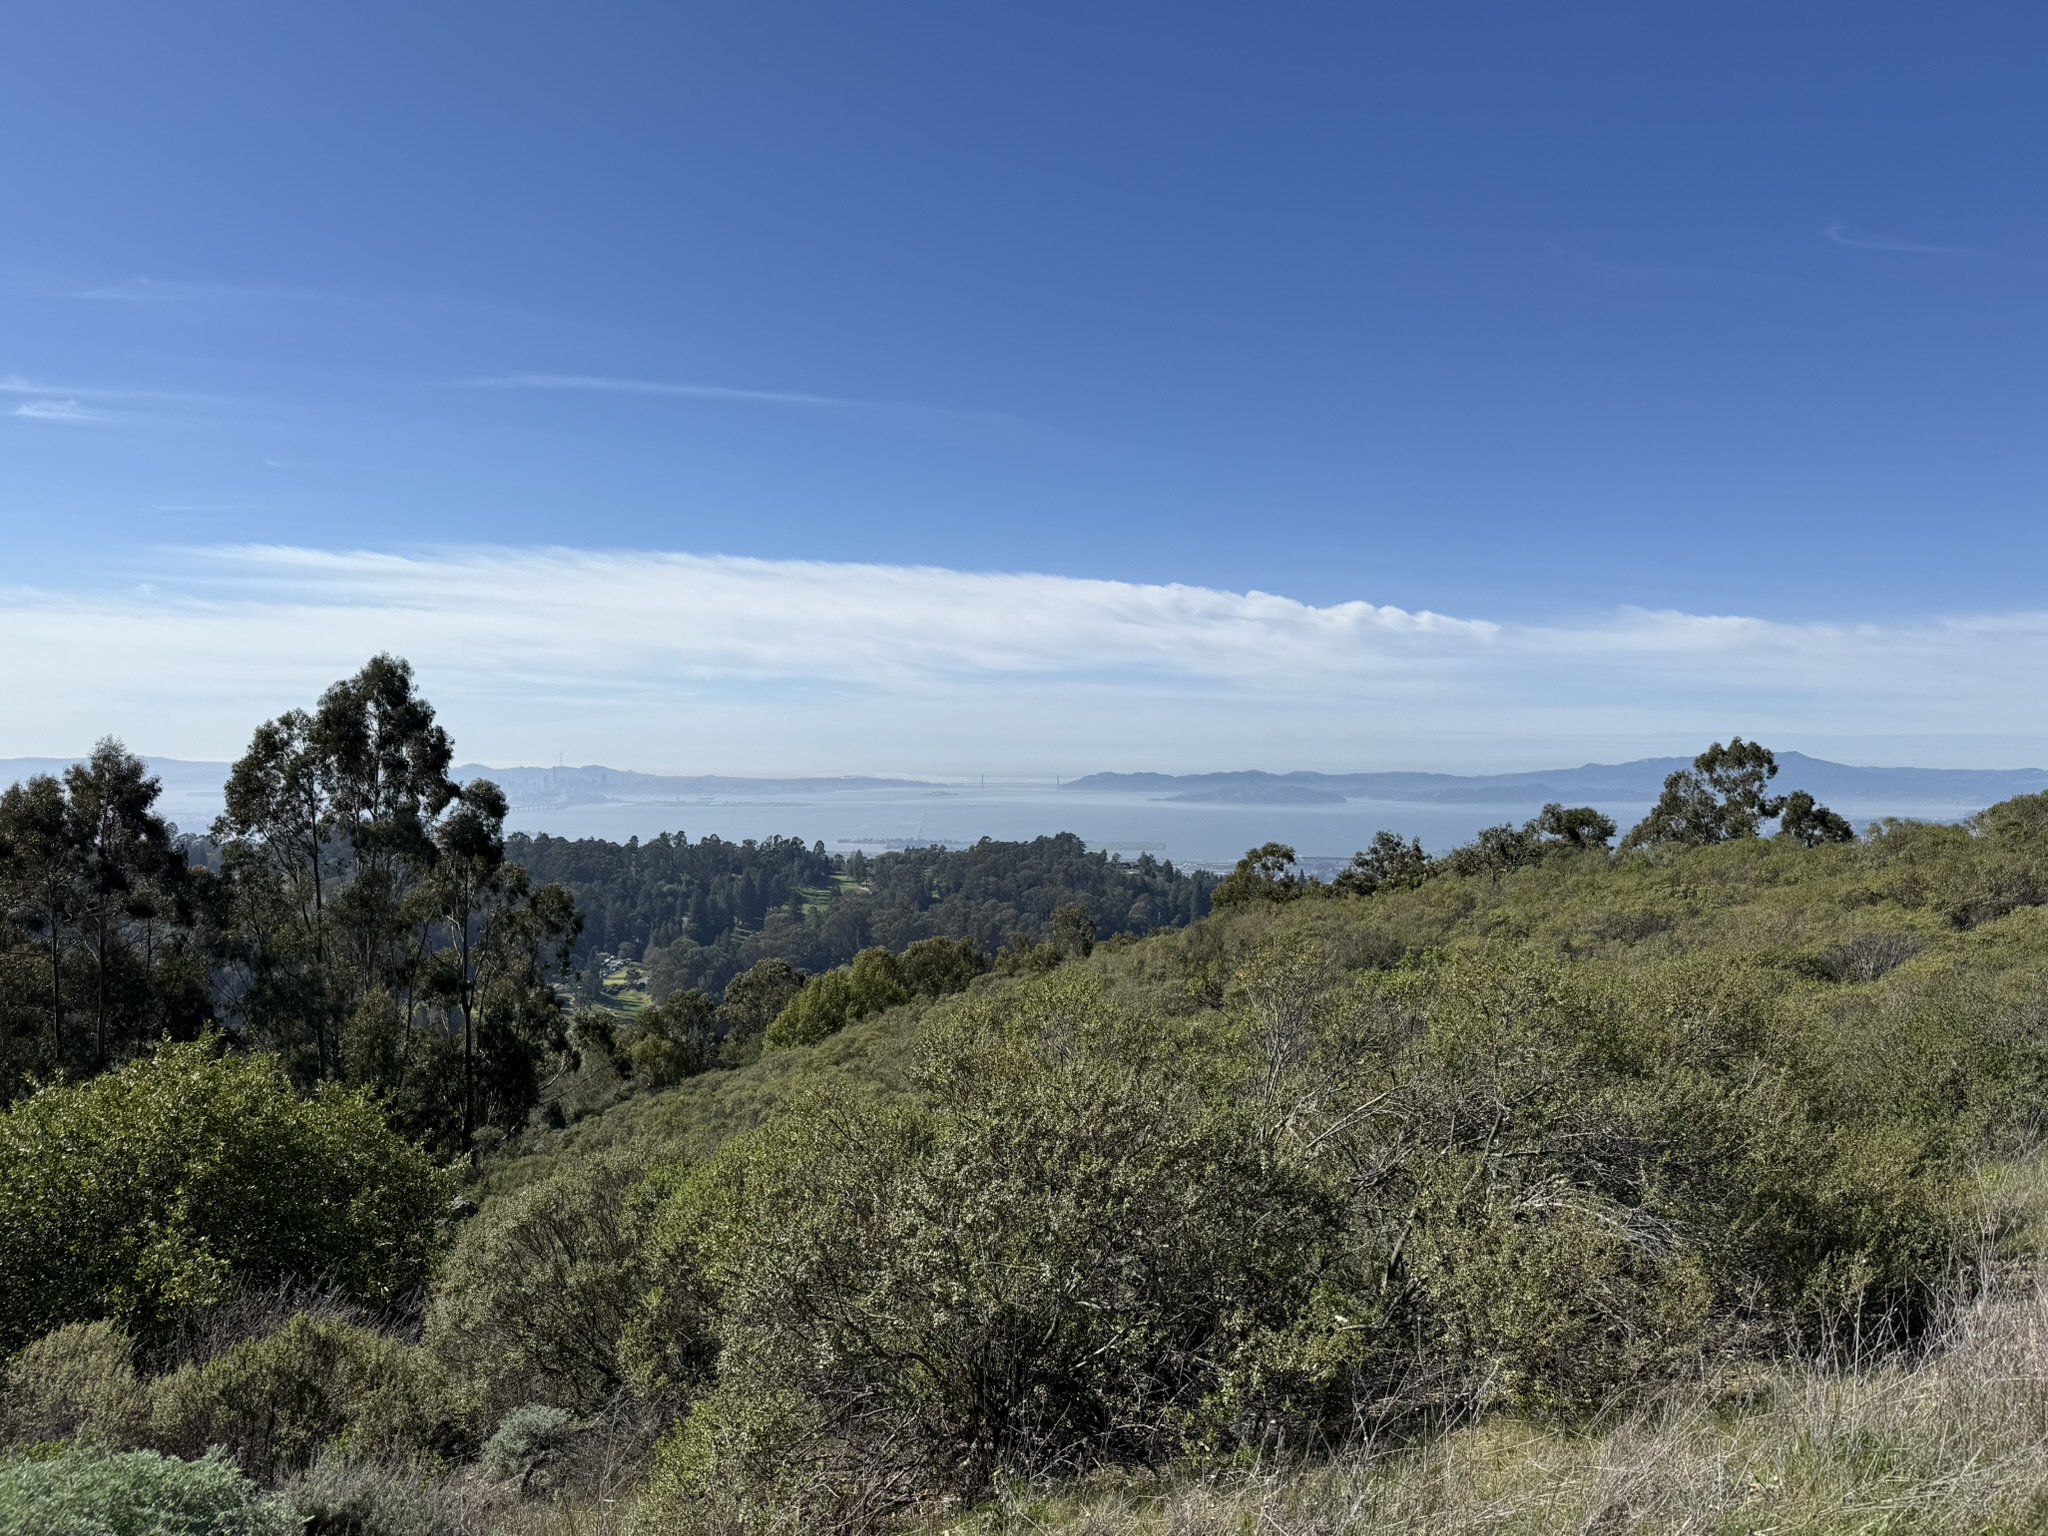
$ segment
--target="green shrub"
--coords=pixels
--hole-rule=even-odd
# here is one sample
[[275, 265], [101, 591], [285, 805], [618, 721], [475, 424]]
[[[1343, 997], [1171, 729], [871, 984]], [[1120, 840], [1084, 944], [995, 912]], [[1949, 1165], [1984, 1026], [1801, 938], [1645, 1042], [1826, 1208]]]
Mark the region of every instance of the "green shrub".
[[13, 1349], [65, 1323], [108, 1317], [150, 1334], [183, 1308], [216, 1300], [234, 1283], [267, 1284], [289, 1276], [326, 1278], [355, 1300], [383, 1305], [423, 1281], [431, 1255], [441, 1182], [424, 1154], [389, 1131], [373, 1102], [335, 1087], [302, 1099], [269, 1057], [227, 1054], [216, 1039], [184, 1045], [166, 1044], [156, 1054], [83, 1084], [45, 1087], [0, 1116], [0, 1348]]
[[46, 1459], [0, 1462], [0, 1536], [295, 1536], [296, 1524], [281, 1503], [263, 1496], [217, 1451], [188, 1462], [146, 1451], [115, 1454], [77, 1448]]
[[694, 1405], [688, 1420], [662, 1443], [641, 1501], [642, 1524], [651, 1530], [684, 1529], [719, 1536], [807, 1536], [814, 1532], [861, 1532], [886, 1527], [916, 1493], [887, 1458], [870, 1465], [861, 1448], [837, 1432], [828, 1406], [799, 1391], [756, 1387], [714, 1390]]
[[[917, 993], [903, 959], [883, 947], [863, 949], [850, 965], [809, 978], [768, 1028], [764, 1048], [774, 1050], [816, 1044], [854, 1021], [910, 1001]], [[920, 973], [941, 984], [957, 963], [928, 955], [920, 958]]]
[[851, 1020], [853, 989], [849, 969], [840, 967], [810, 978], [768, 1027], [763, 1038], [763, 1051], [774, 1051], [816, 1044], [841, 1030]]
[[1641, 1208], [1580, 1189], [1519, 1186], [1498, 1192], [1481, 1210], [1457, 1210], [1452, 1200], [1443, 1201], [1455, 1219], [1425, 1226], [1414, 1246], [1413, 1263], [1458, 1393], [1478, 1408], [1500, 1405], [1555, 1414], [1593, 1411], [1637, 1382], [1667, 1378], [1702, 1355], [1714, 1285], [1698, 1252], [1676, 1244]]
[[531, 1403], [508, 1413], [484, 1446], [481, 1461], [487, 1474], [499, 1480], [518, 1480], [523, 1489], [535, 1474], [570, 1445], [578, 1431], [574, 1416], [558, 1406]]
[[760, 1057], [767, 1029], [805, 984], [803, 976], [785, 959], [773, 957], [760, 961], [727, 984], [716, 1017], [723, 1036], [719, 1059], [727, 1065], [743, 1065]]
[[936, 937], [917, 941], [907, 946], [901, 957], [901, 976], [908, 991], [914, 995], [937, 999], [965, 991], [973, 980], [989, 969], [989, 959], [972, 939]]
[[487, 1426], [521, 1403], [548, 1402], [591, 1415], [628, 1385], [628, 1367], [621, 1355], [621, 1339], [654, 1279], [643, 1251], [642, 1235], [655, 1193], [641, 1193], [642, 1166], [629, 1156], [599, 1156], [578, 1162], [533, 1185], [489, 1202], [482, 1214], [465, 1225], [438, 1276], [427, 1316], [426, 1347], [465, 1399], [465, 1406]]
[[1697, 1356], [1715, 1293], [1704, 1263], [1665, 1208], [1664, 1153], [1614, 1085], [1613, 1064], [1627, 1020], [1604, 991], [1551, 960], [1510, 948], [1347, 978], [1318, 944], [1272, 934], [1240, 969], [1226, 996], [1257, 1062], [1256, 1091], [1299, 1156], [1351, 1196], [1338, 1257], [1321, 1271], [1316, 1300], [1263, 1344], [1254, 1373], [1264, 1384], [1266, 1420], [1290, 1442], [1349, 1434], [1368, 1405], [1376, 1420], [1421, 1422], [1495, 1405], [1565, 1413], [1596, 1406], [1630, 1383], [1667, 1374]]
[[1102, 1002], [1093, 979], [1069, 971], [1005, 998], [958, 1004], [929, 1028], [919, 1059], [920, 1106], [881, 1111], [814, 1098], [691, 1173], [663, 1212], [662, 1262], [699, 1267], [719, 1306], [719, 1382], [662, 1452], [661, 1495], [675, 1517], [706, 1517], [736, 1499], [752, 1519], [833, 1526], [941, 1495], [982, 1496], [1000, 1476], [1164, 1456], [1213, 1426], [1209, 1411], [1259, 1330], [1284, 1324], [1304, 1302], [1335, 1211], [1325, 1192], [1280, 1157], [1215, 1073], [1154, 1021], [1124, 1015]]
[[279, 1497], [296, 1522], [300, 1536], [434, 1536], [437, 1525], [433, 1500], [417, 1472], [407, 1468], [324, 1456], [313, 1468], [288, 1482], [280, 1491]]
[[346, 1321], [301, 1313], [270, 1335], [248, 1340], [207, 1361], [185, 1365], [153, 1384], [151, 1443], [182, 1455], [224, 1445], [250, 1475], [266, 1483], [305, 1468], [330, 1446], [363, 1455], [417, 1450], [433, 1436], [435, 1412], [420, 1350]]
[[1900, 976], [1879, 996], [1858, 996], [1816, 1007], [1752, 960], [1724, 953], [1689, 957], [1644, 970], [1631, 988], [1622, 1017], [1628, 1035], [1610, 1069], [1641, 1130], [1660, 1150], [1663, 1210], [1708, 1260], [1723, 1298], [1747, 1291], [1750, 1311], [1811, 1336], [1839, 1324], [1915, 1329], [1941, 1308], [1945, 1290], [1975, 1255], [1964, 1253], [1963, 1207], [1955, 1192], [1968, 1164], [2029, 1119], [2047, 1082], [2029, 1018], [1953, 977], [1934, 982]]
[[148, 1394], [133, 1365], [133, 1340], [117, 1327], [104, 1321], [65, 1325], [24, 1348], [6, 1363], [0, 1406], [0, 1444], [27, 1444], [64, 1440], [86, 1441], [104, 1448], [128, 1448], [142, 1443], [149, 1423]]
[[716, 1060], [718, 1043], [713, 999], [699, 989], [674, 992], [662, 1002], [642, 1009], [632, 1022], [632, 1037], [626, 1052], [635, 1076], [652, 1086], [667, 1086], [708, 1069]]
[[910, 1001], [916, 993], [903, 959], [886, 948], [878, 946], [860, 950], [848, 969], [850, 987], [848, 1022], [860, 1019]]
[[[1394, 1171], [1376, 1190], [1412, 1229], [1401, 1264], [1435, 1313], [1429, 1326], [1490, 1391], [1530, 1406], [1584, 1407], [1696, 1355], [1716, 1329], [1822, 1330], [1846, 1321], [1914, 1328], [1938, 1303], [1962, 1234], [1951, 1190], [1976, 1137], [1960, 1108], [1998, 1076], [1997, 1052], [1970, 1047], [1997, 1034], [1966, 1004], [1933, 1031], [1947, 1046], [1932, 1059], [1867, 1022], [1846, 1031], [1787, 998], [1783, 978], [1746, 959], [1690, 957], [1641, 968], [1623, 982], [1525, 950], [1491, 946], [1367, 984], [1366, 995], [1410, 1024], [1412, 1044], [1387, 1054], [1394, 1112], [1345, 1147], [1343, 1155]], [[1905, 1011], [1924, 1026], [1934, 1020], [1917, 1005]]]

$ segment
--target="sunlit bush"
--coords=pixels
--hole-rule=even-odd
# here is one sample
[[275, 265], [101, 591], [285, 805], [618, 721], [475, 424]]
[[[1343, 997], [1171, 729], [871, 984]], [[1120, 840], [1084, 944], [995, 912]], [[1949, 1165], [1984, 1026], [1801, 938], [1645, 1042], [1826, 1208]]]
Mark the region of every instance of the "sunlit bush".
[[84, 1084], [50, 1086], [13, 1106], [0, 1120], [0, 1347], [14, 1348], [64, 1323], [110, 1317], [148, 1333], [186, 1307], [217, 1300], [235, 1283], [266, 1284], [287, 1276], [324, 1277], [351, 1297], [381, 1305], [423, 1281], [432, 1252], [441, 1181], [423, 1153], [394, 1134], [368, 1098], [335, 1087], [301, 1098], [270, 1057], [234, 1055], [216, 1039], [175, 1045]]
[[212, 1446], [225, 1446], [249, 1475], [268, 1482], [310, 1466], [330, 1446], [360, 1454], [403, 1453], [423, 1447], [432, 1437], [437, 1411], [436, 1396], [417, 1348], [351, 1323], [302, 1312], [272, 1334], [246, 1341], [204, 1362], [188, 1364], [153, 1383], [150, 1442], [160, 1449], [193, 1456]]
[[141, 1443], [148, 1430], [149, 1406], [146, 1387], [135, 1371], [133, 1339], [113, 1324], [99, 1321], [64, 1326], [26, 1346], [6, 1363], [0, 1400], [0, 1445], [75, 1440], [122, 1450]]
[[299, 1524], [280, 1501], [264, 1496], [218, 1451], [189, 1462], [147, 1451], [112, 1454], [95, 1449], [73, 1449], [48, 1458], [0, 1462], [0, 1536], [240, 1536], [298, 1536]]

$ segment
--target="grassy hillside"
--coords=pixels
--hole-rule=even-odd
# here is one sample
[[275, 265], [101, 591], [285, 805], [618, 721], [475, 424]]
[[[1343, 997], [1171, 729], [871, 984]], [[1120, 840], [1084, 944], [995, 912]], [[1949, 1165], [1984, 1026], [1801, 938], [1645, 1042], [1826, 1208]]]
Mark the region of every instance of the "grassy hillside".
[[[2048, 1321], [2037, 1287], [2048, 1180], [2039, 1150], [2048, 1086], [2048, 803], [2020, 800], [1963, 827], [1893, 824], [1847, 844], [1746, 837], [1703, 848], [1537, 848], [1491, 869], [1470, 858], [1405, 867], [1366, 893], [1248, 876], [1211, 918], [1146, 938], [1040, 946], [951, 996], [884, 1008], [819, 1039], [631, 1092], [601, 1050], [548, 1089], [554, 1113], [498, 1146], [465, 1181], [482, 1214], [449, 1229], [422, 1319], [279, 1302], [195, 1307], [181, 1334], [142, 1335], [118, 1300], [16, 1357], [11, 1437], [164, 1447], [225, 1443], [257, 1480], [299, 1492], [342, 1466], [420, 1514], [412, 1531], [1736, 1531], [2023, 1531], [2048, 1519]], [[288, 1447], [241, 1427], [265, 1391], [329, 1405]]]
[[[733, 1135], [759, 1125], [793, 1096], [811, 1091], [878, 1099], [907, 1092], [913, 1040], [929, 1004], [920, 1004], [859, 1021], [815, 1046], [773, 1053], [744, 1067], [701, 1074], [672, 1089], [622, 1098], [558, 1130], [538, 1125], [481, 1165], [468, 1191], [478, 1200], [527, 1185], [583, 1157], [630, 1150], [652, 1163], [668, 1158], [703, 1159]], [[610, 1070], [599, 1063], [579, 1082], [563, 1085], [563, 1092], [604, 1094]]]

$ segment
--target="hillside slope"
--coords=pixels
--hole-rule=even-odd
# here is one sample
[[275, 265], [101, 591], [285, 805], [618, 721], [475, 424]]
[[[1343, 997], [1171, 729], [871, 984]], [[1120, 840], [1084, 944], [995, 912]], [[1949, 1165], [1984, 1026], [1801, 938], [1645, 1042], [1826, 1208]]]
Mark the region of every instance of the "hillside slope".
[[[0, 1145], [0, 1246], [20, 1350], [5, 1366], [0, 1446], [89, 1463], [100, 1447], [224, 1453], [303, 1510], [377, 1506], [436, 1536], [624, 1536], [627, 1531], [1219, 1533], [1640, 1531], [2037, 1531], [2048, 1502], [2048, 1410], [2039, 1283], [2048, 1200], [2048, 797], [2007, 802], [1965, 826], [1892, 823], [1853, 843], [1754, 838], [1619, 853], [1538, 838], [1489, 871], [1470, 858], [1388, 864], [1375, 890], [1301, 882], [1275, 854], [1230, 876], [1221, 910], [1184, 928], [1090, 943], [1086, 921], [894, 1007], [887, 951], [789, 990], [755, 1060], [677, 1054], [671, 1087], [587, 1016], [537, 1118], [459, 1171], [473, 1205], [451, 1208], [366, 1095], [299, 1096], [264, 1058], [180, 1045], [90, 1083], [49, 1085], [10, 1110]], [[348, 1293], [304, 1289], [304, 1263], [269, 1247], [280, 1190], [224, 1174], [223, 1136], [251, 1125], [278, 1144], [341, 1112], [415, 1177], [403, 1201], [367, 1163], [359, 1198], [299, 1214], [365, 1273]], [[121, 1167], [145, 1166], [184, 1267], [167, 1287], [158, 1250], [137, 1254]], [[681, 993], [654, 1024], [700, 1042], [710, 1000]], [[193, 1148], [190, 1083], [214, 1085], [213, 1139]], [[858, 984], [875, 1006], [803, 1012], [799, 1000]], [[178, 1203], [196, 1173], [251, 1204]], [[251, 1254], [248, 1278], [211, 1256], [230, 1236]]]
[[[1081, 964], [1126, 1006], [1171, 1016], [1220, 1011], [1228, 978], [1261, 948], [1303, 940], [1323, 948], [1343, 972], [1382, 969], [1428, 954], [1521, 945], [1620, 978], [1686, 960], [1737, 967], [1785, 1006], [1824, 1018], [1857, 1016], [1921, 990], [1985, 986], [2016, 998], [2048, 985], [2048, 858], [2025, 828], [2000, 838], [1955, 825], [1900, 823], [1860, 843], [1805, 849], [1766, 839], [1621, 859], [1598, 853], [1563, 857], [1499, 876], [1441, 873], [1413, 889], [1388, 889], [1363, 899], [1324, 894], [1282, 904], [1240, 907], [1180, 932], [1102, 944]], [[537, 1150], [620, 1145], [644, 1134], [705, 1154], [733, 1130], [751, 1125], [810, 1077], [899, 1092], [925, 1004], [861, 1023], [817, 1046], [778, 1054], [740, 1070], [715, 1072], [558, 1132], [535, 1132], [526, 1139]], [[976, 990], [1001, 995], [1021, 983], [990, 976]]]

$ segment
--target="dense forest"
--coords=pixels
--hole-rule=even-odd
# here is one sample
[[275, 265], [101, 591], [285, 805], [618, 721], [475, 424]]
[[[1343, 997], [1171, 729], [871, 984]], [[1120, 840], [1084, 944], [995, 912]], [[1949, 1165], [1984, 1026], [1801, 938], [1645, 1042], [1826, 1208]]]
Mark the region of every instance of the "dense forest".
[[900, 950], [923, 938], [970, 938], [988, 954], [1044, 941], [1056, 912], [1074, 906], [1087, 912], [1097, 938], [1187, 924], [1207, 914], [1214, 878], [1202, 870], [1182, 871], [1147, 854], [1132, 862], [1088, 850], [1072, 833], [1013, 844], [986, 839], [966, 849], [916, 848], [879, 854], [834, 855], [789, 837], [732, 843], [711, 836], [692, 843], [680, 834], [619, 843], [514, 834], [507, 838], [506, 858], [570, 893], [584, 922], [573, 956], [580, 963], [601, 952], [645, 963], [655, 978], [657, 997], [688, 986], [719, 993], [733, 976], [771, 957], [813, 971], [847, 963], [866, 947]]
[[[1957, 826], [1892, 821], [1858, 832], [1811, 798], [1772, 793], [1772, 754], [1740, 738], [1705, 750], [1627, 834], [1591, 809], [1558, 805], [1441, 856], [1387, 834], [1330, 882], [1307, 879], [1283, 844], [1251, 850], [1200, 917], [1138, 905], [1180, 888], [1163, 868], [1082, 888], [1063, 843], [831, 867], [782, 842], [706, 874], [792, 928], [860, 895], [870, 922], [847, 963], [812, 970], [763, 954], [716, 991], [692, 982], [626, 1025], [566, 999], [575, 879], [618, 892], [620, 922], [682, 922], [655, 950], [721, 944], [624, 851], [512, 861], [487, 790], [439, 784], [432, 734], [307, 798], [295, 754], [332, 751], [317, 714], [282, 724], [231, 803], [219, 874], [161, 875], [151, 853], [116, 908], [137, 978], [204, 953], [234, 980], [232, 1030], [93, 1009], [95, 908], [63, 906], [62, 1028], [33, 1005], [49, 960], [31, 904], [17, 896], [16, 998], [63, 1061], [19, 1082], [0, 1131], [0, 1532], [58, 1530], [80, 1510], [178, 1511], [182, 1530], [406, 1536], [657, 1532], [2013, 1531], [2038, 1529], [2048, 1490], [2048, 1313], [2034, 1279], [2048, 1232], [2048, 795], [2006, 801]], [[402, 1057], [409, 1009], [437, 1009], [457, 1109], [500, 1033], [532, 1040], [538, 1066], [524, 1114], [450, 1126], [381, 1069], [357, 1075], [368, 1007]], [[385, 671], [378, 697], [419, 725], [408, 679]], [[185, 936], [159, 952], [134, 927], [162, 920]], [[804, 913], [758, 872], [780, 858]], [[42, 855], [11, 841], [11, 880]]]

